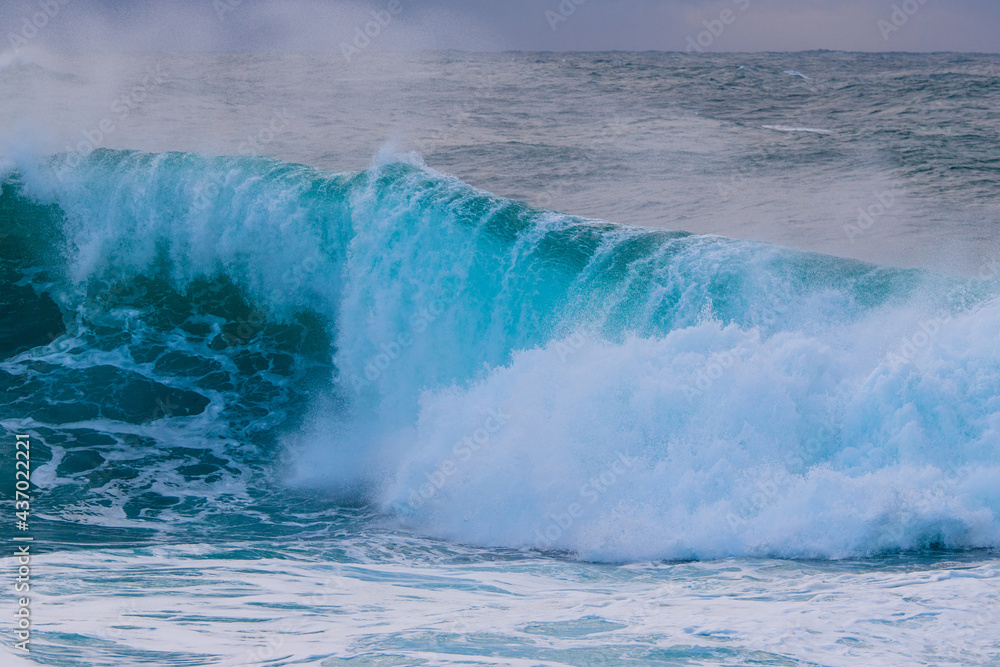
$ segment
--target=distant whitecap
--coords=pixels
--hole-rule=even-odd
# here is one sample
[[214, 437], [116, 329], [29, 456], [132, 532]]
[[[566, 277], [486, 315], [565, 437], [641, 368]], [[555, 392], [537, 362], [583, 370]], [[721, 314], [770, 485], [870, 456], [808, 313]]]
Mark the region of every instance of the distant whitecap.
[[795, 127], [772, 125], [763, 125], [762, 128], [785, 132], [797, 132], [823, 134], [832, 134], [835, 132], [827, 129], [815, 128]]

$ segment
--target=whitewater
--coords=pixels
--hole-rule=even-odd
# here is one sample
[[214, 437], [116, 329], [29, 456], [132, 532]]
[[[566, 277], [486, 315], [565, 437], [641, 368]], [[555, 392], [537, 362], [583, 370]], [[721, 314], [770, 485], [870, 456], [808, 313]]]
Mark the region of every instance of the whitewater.
[[[26, 112], [38, 98], [75, 95], [105, 74], [46, 61], [14, 63], [0, 72], [6, 118], [0, 173], [0, 425], [7, 449], [18, 432], [32, 435], [37, 590], [34, 660], [41, 664], [988, 664], [997, 659], [1000, 580], [1000, 267], [996, 261], [998, 78], [987, 56], [873, 56], [816, 53], [777, 56], [426, 54], [419, 64], [382, 54], [375, 68], [404, 102], [369, 121], [351, 71], [305, 56], [174, 56], [133, 63], [133, 92], [101, 91], [87, 123]], [[253, 122], [230, 123], [221, 97], [245, 85], [224, 75], [245, 71], [291, 98], [257, 100]], [[299, 94], [303, 70], [329, 77], [341, 101]], [[438, 105], [472, 85], [506, 103]], [[571, 99], [579, 146], [550, 120]], [[951, 131], [913, 120], [926, 94]], [[544, 76], [552, 97], [509, 93]], [[614, 112], [582, 99], [634, 96]], [[441, 83], [417, 74], [437, 67], [450, 74]], [[867, 123], [858, 99], [881, 120]]]

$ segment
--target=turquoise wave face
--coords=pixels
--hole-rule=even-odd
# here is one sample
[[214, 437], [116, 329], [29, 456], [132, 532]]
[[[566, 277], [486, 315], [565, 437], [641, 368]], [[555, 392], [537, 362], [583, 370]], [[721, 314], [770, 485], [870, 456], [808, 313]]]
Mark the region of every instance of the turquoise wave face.
[[996, 278], [970, 281], [877, 266], [752, 242], [617, 225], [538, 210], [472, 188], [407, 156], [377, 163], [365, 172], [336, 174], [262, 158], [222, 158], [97, 150], [81, 163], [58, 156], [6, 175], [1, 198], [3, 311], [0, 418], [5, 430], [33, 430], [43, 441], [35, 477], [52, 507], [50, 529], [68, 541], [83, 519], [130, 539], [144, 531], [241, 530], [251, 534], [302, 534], [303, 522], [322, 534], [336, 507], [360, 503], [410, 530], [467, 543], [570, 551], [599, 560], [765, 555], [836, 557], [899, 549], [1000, 546], [1000, 366], [995, 343], [999, 312]]

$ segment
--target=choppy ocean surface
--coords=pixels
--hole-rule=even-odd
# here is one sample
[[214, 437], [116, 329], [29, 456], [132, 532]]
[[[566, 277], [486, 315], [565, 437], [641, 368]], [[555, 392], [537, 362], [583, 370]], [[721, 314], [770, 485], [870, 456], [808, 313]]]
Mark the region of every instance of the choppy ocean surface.
[[[470, 55], [254, 56], [246, 55], [58, 57], [39, 53], [0, 63], [0, 490], [13, 500], [14, 434], [32, 436], [32, 662], [47, 665], [189, 665], [1000, 664], [1000, 59], [995, 56], [819, 53], [697, 56], [659, 53]], [[0, 639], [14, 662], [12, 632]]]

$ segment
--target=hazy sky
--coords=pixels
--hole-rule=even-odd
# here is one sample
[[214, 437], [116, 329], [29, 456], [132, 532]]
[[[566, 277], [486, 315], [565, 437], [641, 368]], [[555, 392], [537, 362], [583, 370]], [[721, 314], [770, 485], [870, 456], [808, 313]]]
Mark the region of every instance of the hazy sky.
[[0, 28], [4, 37], [0, 51], [30, 47], [113, 50], [341, 50], [354, 43], [380, 49], [443, 48], [489, 50], [679, 50], [736, 51], [831, 49], [877, 51], [944, 51], [1000, 52], [1000, 0], [349, 0], [182, 0], [175, 2], [145, 0], [0, 0]]

